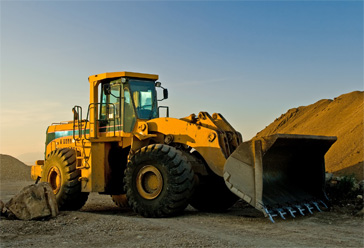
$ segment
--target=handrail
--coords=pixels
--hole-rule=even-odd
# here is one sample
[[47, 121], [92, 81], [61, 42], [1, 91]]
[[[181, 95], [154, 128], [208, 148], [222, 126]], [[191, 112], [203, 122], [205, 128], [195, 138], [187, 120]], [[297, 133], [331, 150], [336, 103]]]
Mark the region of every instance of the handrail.
[[158, 106], [158, 115], [160, 118], [160, 108], [166, 108], [166, 114], [167, 116], [165, 117], [169, 117], [169, 107], [167, 106]]
[[[86, 137], [87, 122], [91, 122], [90, 123], [92, 122], [87, 119], [89, 119], [90, 107], [93, 105], [106, 105], [109, 111], [110, 109], [110, 105], [112, 106], [114, 119], [113, 118], [114, 126], [114, 138], [116, 135], [116, 123], [115, 119], [116, 113], [116, 105], [112, 103], [90, 103], [88, 107], [87, 115], [85, 120], [86, 124], [84, 130], [84, 137], [86, 140], [90, 140], [90, 139]], [[96, 121], [101, 121], [101, 119], [97, 119]], [[96, 136], [95, 138], [97, 138]]]
[[51, 126], [56, 125], [69, 124], [69, 121], [61, 121], [57, 123], [52, 123]]
[[[78, 141], [82, 138], [82, 107], [77, 105], [75, 105], [73, 109], [73, 139]], [[75, 137], [76, 119], [77, 119], [78, 132], [78, 136], [80, 136], [76, 139]], [[80, 124], [81, 121], [81, 126]]]

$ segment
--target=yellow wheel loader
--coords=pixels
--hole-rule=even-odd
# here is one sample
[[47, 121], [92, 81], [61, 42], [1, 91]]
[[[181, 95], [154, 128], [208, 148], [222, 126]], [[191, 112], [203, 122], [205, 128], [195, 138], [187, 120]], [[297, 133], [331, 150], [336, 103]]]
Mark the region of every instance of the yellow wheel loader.
[[[188, 204], [201, 211], [223, 211], [229, 208], [240, 198], [262, 212], [273, 221], [275, 216], [285, 217], [300, 214], [304, 215], [325, 206], [324, 178], [325, 174], [324, 155], [335, 141], [336, 137], [279, 134], [243, 142], [241, 134], [230, 125], [221, 114], [202, 112], [178, 119], [169, 117], [169, 110], [167, 106], [158, 106], [158, 102], [168, 98], [168, 92], [158, 81], [158, 75], [129, 72], [115, 72], [89, 76], [90, 94], [90, 103], [86, 112], [79, 106], [73, 107], [73, 120], [53, 124], [47, 128], [46, 136], [45, 159], [36, 161], [36, 165], [32, 167], [32, 178], [50, 183], [60, 208], [73, 210], [81, 208], [87, 200], [89, 192], [97, 192], [111, 195], [114, 202], [120, 207], [129, 206], [140, 215], [147, 217], [164, 217], [180, 214]], [[162, 99], [157, 99], [157, 91], [163, 94]], [[160, 117], [160, 111], [165, 111], [166, 117]]]

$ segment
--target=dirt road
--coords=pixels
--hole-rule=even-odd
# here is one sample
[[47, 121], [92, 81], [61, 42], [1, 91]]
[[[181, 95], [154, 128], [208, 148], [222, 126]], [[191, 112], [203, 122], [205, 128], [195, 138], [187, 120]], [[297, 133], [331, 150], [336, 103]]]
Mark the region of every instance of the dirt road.
[[[278, 220], [274, 225], [260, 213], [251, 208], [240, 208], [236, 206], [227, 212], [220, 214], [213, 214], [197, 212], [191, 207], [187, 208], [184, 215], [179, 217], [159, 219], [149, 219], [138, 216], [128, 209], [120, 209], [114, 205], [110, 197], [106, 195], [90, 194], [88, 202], [80, 211], [70, 212], [63, 212], [56, 218], [45, 221], [25, 221], [0, 219], [0, 247], [364, 247], [364, 227], [362, 218], [331, 212], [316, 213], [311, 216], [285, 220]], [[0, 197], [5, 202], [23, 187], [31, 183], [30, 181], [17, 181], [17, 182], [1, 180]]]

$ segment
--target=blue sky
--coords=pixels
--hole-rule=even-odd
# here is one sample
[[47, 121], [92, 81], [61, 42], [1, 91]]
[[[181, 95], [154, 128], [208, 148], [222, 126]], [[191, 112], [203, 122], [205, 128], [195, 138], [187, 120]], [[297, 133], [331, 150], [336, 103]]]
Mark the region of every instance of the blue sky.
[[26, 153], [42, 153], [44, 148], [45, 130], [50, 123], [72, 119], [71, 109], [75, 104], [88, 108], [88, 76], [99, 73], [117, 71], [132, 71], [159, 74], [163, 86], [168, 88], [170, 99], [162, 103], [169, 106], [172, 117], [180, 118], [199, 111], [220, 112], [243, 136], [246, 141], [290, 108], [311, 104], [323, 98], [333, 98], [345, 93], [363, 89], [363, 1], [136, 1], [1, 1], [1, 69], [0, 104], [0, 152], [16, 156]]

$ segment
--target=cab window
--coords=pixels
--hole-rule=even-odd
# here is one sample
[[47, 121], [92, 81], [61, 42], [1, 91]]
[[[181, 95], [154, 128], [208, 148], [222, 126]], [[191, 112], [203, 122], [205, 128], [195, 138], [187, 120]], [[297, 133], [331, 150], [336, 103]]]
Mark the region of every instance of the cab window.
[[[114, 121], [116, 125], [120, 125], [120, 121], [121, 113], [120, 111], [121, 107], [121, 102], [120, 91], [121, 79], [115, 80], [108, 82], [102, 84], [101, 100], [100, 113], [100, 127], [102, 126], [109, 125], [107, 124], [111, 122], [109, 121]], [[114, 125], [114, 123], [111, 124]]]
[[133, 79], [129, 81], [132, 94], [135, 107], [138, 118], [143, 119], [152, 119], [158, 117], [157, 104], [155, 88], [154, 81], [142, 80]]
[[124, 122], [123, 131], [126, 132], [130, 132], [133, 130], [136, 120], [136, 118], [133, 103], [131, 97], [130, 92], [128, 88], [124, 88]]

